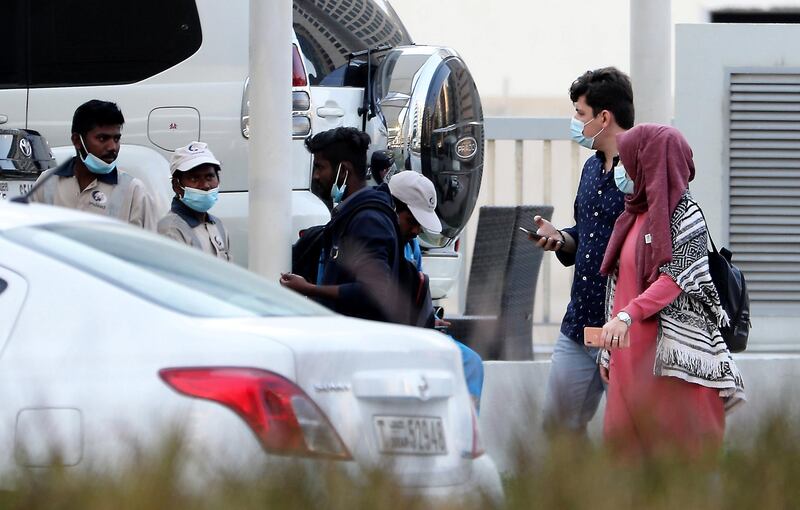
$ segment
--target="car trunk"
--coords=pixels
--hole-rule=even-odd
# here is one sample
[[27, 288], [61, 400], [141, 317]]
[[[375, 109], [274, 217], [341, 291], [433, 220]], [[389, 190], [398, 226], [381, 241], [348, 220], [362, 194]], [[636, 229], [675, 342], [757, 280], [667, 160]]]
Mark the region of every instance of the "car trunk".
[[[466, 482], [470, 474], [468, 462], [473, 446], [473, 425], [471, 405], [462, 374], [460, 354], [454, 344], [446, 337], [434, 332], [343, 318], [303, 318], [304, 328], [295, 328], [297, 319], [280, 320], [280, 335], [275, 334], [275, 320], [270, 321], [270, 329], [263, 332], [290, 348], [295, 354], [296, 382], [324, 412], [356, 461], [364, 467], [375, 467], [375, 463], [391, 468], [403, 486], [451, 485]], [[308, 337], [308, 325], [315, 321], [320, 323], [320, 336]], [[255, 319], [240, 327], [252, 332], [261, 330], [259, 320]]]

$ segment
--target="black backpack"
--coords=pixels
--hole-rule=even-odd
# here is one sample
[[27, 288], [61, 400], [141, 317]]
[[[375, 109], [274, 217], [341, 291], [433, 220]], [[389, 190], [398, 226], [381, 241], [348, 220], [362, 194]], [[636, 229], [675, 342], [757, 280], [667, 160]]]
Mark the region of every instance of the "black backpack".
[[730, 352], [743, 352], [746, 348], [751, 325], [750, 318], [750, 302], [745, 279], [743, 274], [739, 268], [732, 264], [732, 252], [725, 248], [717, 250], [709, 232], [708, 236], [713, 250], [708, 250], [710, 275], [720, 297], [722, 307], [727, 314], [730, 321], [728, 325], [720, 328], [721, 334]]
[[315, 226], [304, 230], [292, 250], [292, 272], [302, 276], [312, 283], [316, 283], [320, 255], [326, 240], [336, 233], [344, 232], [351, 219], [357, 212], [368, 208], [381, 210], [392, 219], [396, 229], [398, 242], [397, 252], [398, 256], [399, 303], [395, 306], [390, 307], [392, 322], [421, 327], [434, 327], [435, 318], [428, 278], [423, 272], [419, 271], [414, 263], [404, 257], [404, 246], [401, 245], [399, 228], [395, 211], [384, 202], [376, 200], [369, 200], [348, 211], [346, 216], [339, 217], [325, 225]]

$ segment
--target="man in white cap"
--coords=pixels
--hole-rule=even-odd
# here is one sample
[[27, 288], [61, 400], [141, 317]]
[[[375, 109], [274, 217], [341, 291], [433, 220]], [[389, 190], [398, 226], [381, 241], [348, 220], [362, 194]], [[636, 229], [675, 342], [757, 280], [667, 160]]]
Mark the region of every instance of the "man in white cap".
[[433, 183], [420, 173], [413, 171], [404, 171], [394, 174], [388, 184], [391, 195], [393, 196], [402, 238], [400, 241], [405, 245], [406, 257], [421, 266], [421, 254], [417, 237], [424, 229], [433, 233], [440, 233], [442, 229], [441, 223], [435, 212], [437, 201], [437, 196]]
[[[392, 176], [388, 183], [389, 191], [393, 198], [398, 218], [401, 241], [405, 246], [405, 258], [416, 264], [418, 270], [423, 273], [421, 253], [417, 237], [424, 230], [439, 234], [442, 230], [441, 222], [435, 212], [437, 204], [437, 195], [433, 183], [426, 177], [416, 171], [401, 171]], [[477, 353], [451, 336], [461, 351], [463, 368], [468, 389], [478, 410], [484, 375], [481, 357]], [[447, 322], [436, 318], [437, 326], [450, 326]]]
[[159, 233], [209, 254], [225, 260], [230, 260], [229, 238], [220, 219], [208, 213], [218, 199], [220, 163], [208, 148], [207, 144], [200, 142], [193, 142], [188, 145], [175, 150], [171, 160], [172, 186], [175, 193], [169, 213], [159, 221], [157, 228]]

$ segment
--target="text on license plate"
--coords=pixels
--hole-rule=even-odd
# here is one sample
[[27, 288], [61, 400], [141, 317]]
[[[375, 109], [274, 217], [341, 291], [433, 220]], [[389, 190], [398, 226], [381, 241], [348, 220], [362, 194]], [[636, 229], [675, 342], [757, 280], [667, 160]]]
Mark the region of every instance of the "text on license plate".
[[437, 417], [403, 416], [374, 416], [373, 420], [375, 429], [379, 440], [381, 453], [429, 455], [445, 455], [447, 451], [444, 429], [441, 418]]
[[33, 185], [35, 181], [31, 180], [31, 181], [20, 180], [4, 181], [0, 180], [0, 200], [8, 200], [17, 196], [23, 195], [29, 191]]

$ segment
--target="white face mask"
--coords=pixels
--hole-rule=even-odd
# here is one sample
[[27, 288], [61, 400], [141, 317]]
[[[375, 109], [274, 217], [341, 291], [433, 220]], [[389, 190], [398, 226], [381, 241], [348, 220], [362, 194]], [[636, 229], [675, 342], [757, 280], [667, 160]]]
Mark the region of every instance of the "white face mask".
[[103, 175], [112, 172], [116, 166], [116, 158], [112, 163], [107, 163], [89, 152], [86, 148], [83, 138], [79, 135], [83, 148], [86, 153], [86, 157], [80, 157], [85, 166], [93, 173]]
[[630, 179], [624, 167], [620, 162], [614, 168], [614, 176], [615, 182], [619, 190], [626, 194], [634, 194], [634, 181]]
[[[342, 164], [340, 163], [337, 168], [337, 173], [334, 182], [332, 186], [330, 195], [332, 200], [335, 205], [341, 202], [346, 189], [346, 184], [344, 184], [340, 187], [338, 184], [339, 177]], [[350, 172], [346, 171], [344, 181], [345, 183]]]
[[572, 117], [570, 127], [571, 139], [580, 145], [589, 149], [594, 149], [594, 142], [597, 136], [601, 134], [605, 128], [604, 126], [594, 137], [586, 137], [584, 134], [585, 127], [598, 118], [596, 117], [585, 123], [574, 117]]
[[182, 202], [192, 209], [198, 212], [205, 213], [214, 206], [218, 199], [219, 187], [207, 191], [188, 187], [183, 187], [184, 195], [180, 199]]

